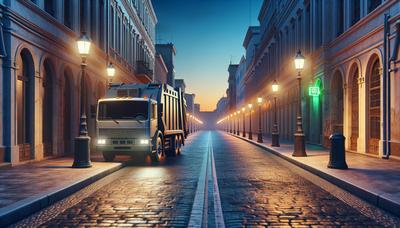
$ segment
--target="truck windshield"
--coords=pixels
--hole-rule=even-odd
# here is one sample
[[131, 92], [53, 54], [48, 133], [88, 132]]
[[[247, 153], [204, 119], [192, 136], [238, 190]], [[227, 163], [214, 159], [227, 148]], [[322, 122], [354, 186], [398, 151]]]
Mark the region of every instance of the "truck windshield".
[[136, 101], [128, 100], [130, 101], [123, 100], [121, 101], [103, 101], [99, 103], [99, 107], [98, 120], [123, 120], [127, 119], [142, 120], [148, 120], [148, 101]]

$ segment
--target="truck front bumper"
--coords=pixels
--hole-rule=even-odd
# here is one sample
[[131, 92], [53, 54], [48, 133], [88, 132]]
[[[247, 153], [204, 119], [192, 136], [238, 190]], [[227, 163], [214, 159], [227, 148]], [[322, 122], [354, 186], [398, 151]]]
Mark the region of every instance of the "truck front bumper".
[[125, 154], [132, 155], [140, 153], [150, 154], [152, 151], [152, 146], [150, 145], [136, 145], [132, 144], [134, 145], [97, 145], [96, 147], [97, 151], [102, 152], [112, 152], [116, 154]]

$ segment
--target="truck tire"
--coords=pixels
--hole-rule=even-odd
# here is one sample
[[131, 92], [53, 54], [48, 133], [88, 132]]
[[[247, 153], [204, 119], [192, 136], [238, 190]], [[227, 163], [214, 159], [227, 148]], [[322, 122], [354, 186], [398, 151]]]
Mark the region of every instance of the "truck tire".
[[170, 141], [169, 147], [167, 151], [167, 155], [173, 157], [171, 156], [176, 156], [178, 154], [179, 142], [179, 136], [173, 136], [169, 139]]
[[102, 155], [103, 153], [103, 157], [106, 162], [110, 162], [114, 161], [115, 157], [115, 154], [111, 152], [103, 152]]
[[157, 139], [155, 151], [153, 151], [151, 155], [151, 159], [153, 162], [157, 162], [161, 160], [164, 155], [163, 141], [162, 140], [159, 136]]

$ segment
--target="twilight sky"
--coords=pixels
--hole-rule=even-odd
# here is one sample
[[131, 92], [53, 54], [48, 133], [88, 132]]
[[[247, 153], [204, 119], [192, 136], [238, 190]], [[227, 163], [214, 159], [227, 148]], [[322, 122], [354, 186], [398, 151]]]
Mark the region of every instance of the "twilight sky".
[[249, 25], [258, 25], [257, 17], [263, 0], [152, 0], [153, 5], [158, 18], [157, 33], [157, 43], [166, 43], [171, 42], [175, 44], [177, 51], [175, 64], [176, 78], [184, 78], [187, 86], [187, 92], [196, 93], [196, 102], [201, 104], [201, 111], [210, 111], [214, 110], [218, 99], [224, 95], [227, 88], [227, 84], [228, 74], [227, 69], [231, 59], [233, 63], [238, 63], [244, 51], [242, 45], [245, 34]]

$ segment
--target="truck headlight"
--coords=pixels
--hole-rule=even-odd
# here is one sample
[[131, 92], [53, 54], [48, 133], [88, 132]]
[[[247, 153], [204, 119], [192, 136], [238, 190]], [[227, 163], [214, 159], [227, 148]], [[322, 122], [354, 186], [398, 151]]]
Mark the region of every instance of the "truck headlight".
[[106, 140], [104, 139], [98, 139], [97, 142], [98, 145], [105, 145], [106, 144]]
[[145, 145], [149, 144], [149, 140], [147, 139], [141, 139], [140, 142], [140, 144]]

